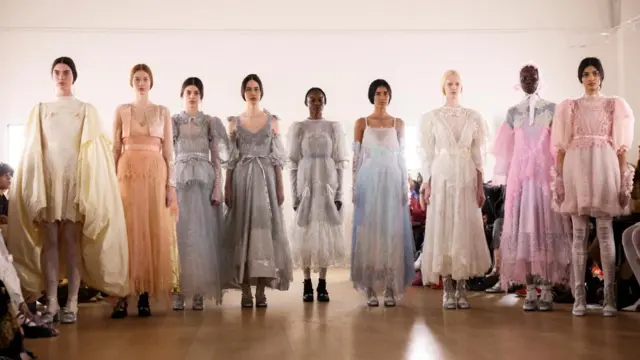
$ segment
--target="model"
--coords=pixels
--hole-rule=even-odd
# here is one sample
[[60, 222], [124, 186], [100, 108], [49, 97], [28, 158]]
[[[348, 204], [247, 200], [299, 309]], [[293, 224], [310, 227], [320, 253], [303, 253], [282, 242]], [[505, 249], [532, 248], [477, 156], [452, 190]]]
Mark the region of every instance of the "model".
[[328, 302], [330, 298], [326, 285], [326, 275], [328, 266], [344, 265], [345, 253], [342, 226], [343, 174], [348, 162], [344, 133], [339, 122], [328, 121], [323, 118], [323, 109], [327, 100], [324, 91], [319, 88], [312, 88], [306, 93], [304, 103], [309, 109], [309, 116], [306, 120], [292, 124], [289, 136], [289, 151], [290, 173], [293, 207], [296, 214], [292, 228], [294, 264], [303, 268], [304, 278], [303, 302], [314, 302], [314, 291], [311, 279], [311, 270], [320, 271], [317, 289], [317, 301]]
[[[506, 185], [505, 213], [503, 229], [500, 241], [501, 257], [501, 281], [503, 290], [508, 287], [509, 282], [527, 285], [527, 294], [522, 308], [526, 311], [551, 311], [553, 306], [552, 285], [558, 283], [567, 283], [571, 258], [571, 228], [568, 217], [551, 211], [550, 172], [554, 160], [549, 150], [550, 128], [556, 104], [542, 99], [537, 93], [539, 81], [539, 69], [534, 65], [529, 64], [520, 69], [520, 83], [526, 97], [519, 103], [508, 110], [505, 123], [501, 127], [495, 140], [494, 153], [496, 160], [493, 185]], [[534, 280], [536, 277], [540, 278], [542, 291], [539, 300]]]
[[[135, 100], [129, 104], [120, 105], [115, 111], [113, 150], [125, 213], [130, 256], [129, 275], [130, 288], [127, 294], [138, 295], [138, 316], [151, 316], [149, 301], [150, 296], [167, 300], [177, 284], [177, 257], [174, 220], [171, 215], [171, 208], [176, 200], [175, 188], [173, 136], [172, 124], [169, 111], [166, 107], [152, 103], [149, 98], [149, 92], [154, 86], [152, 70], [145, 64], [137, 64], [130, 71], [130, 86], [135, 90]], [[125, 318], [128, 314], [128, 302], [126, 296], [116, 303], [111, 318]]]
[[[73, 323], [77, 321], [79, 287], [82, 279], [91, 287], [116, 296], [126, 294], [128, 264], [127, 237], [122, 205], [112, 157], [108, 150], [110, 142], [102, 131], [100, 118], [95, 107], [74, 97], [71, 90], [78, 76], [75, 64], [69, 57], [60, 57], [53, 62], [50, 72], [56, 87], [56, 99], [50, 102], [42, 102], [34, 107], [25, 126], [25, 146], [20, 164], [16, 170], [10, 194], [11, 204], [9, 209], [7, 245], [13, 259], [27, 301], [38, 299], [46, 288], [47, 308], [41, 319], [47, 324], [59, 319], [61, 323]], [[66, 259], [68, 286], [68, 300], [60, 315], [57, 294], [61, 271], [60, 258]], [[64, 257], [60, 253], [59, 249], [64, 249]]]
[[[632, 270], [636, 280], [640, 285], [640, 223], [636, 223], [624, 231], [622, 237], [622, 243], [626, 258]], [[630, 306], [625, 309], [630, 309], [633, 311], [640, 311], [640, 299], [638, 299], [635, 304]]]
[[424, 115], [421, 121], [421, 142], [423, 161], [422, 175], [424, 179], [421, 191], [423, 203], [428, 206], [421, 271], [424, 283], [438, 283], [439, 276], [443, 276], [443, 308], [448, 309], [469, 309], [470, 305], [467, 296], [466, 280], [472, 277], [484, 275], [491, 267], [491, 258], [486, 241], [481, 210], [485, 200], [483, 184], [483, 153], [486, 140], [486, 128], [483, 120], [478, 112], [461, 106], [458, 99], [463, 89], [458, 71], [450, 70], [444, 74], [441, 87], [442, 92], [446, 99], [445, 105]]
[[615, 316], [616, 311], [614, 280], [615, 276], [615, 248], [612, 226], [612, 217], [628, 213], [633, 180], [633, 170], [627, 163], [626, 156], [634, 137], [634, 117], [628, 104], [621, 98], [604, 96], [600, 93], [604, 76], [604, 69], [599, 59], [590, 57], [582, 60], [578, 68], [578, 78], [584, 87], [585, 95], [578, 99], [565, 100], [557, 106], [551, 133], [551, 142], [557, 161], [551, 172], [553, 180], [554, 209], [563, 214], [571, 215], [573, 230], [572, 268], [574, 299], [573, 315], [582, 316], [586, 315], [585, 269], [587, 257], [588, 217], [595, 217], [605, 284], [603, 308], [603, 316]]
[[214, 298], [218, 304], [222, 301], [222, 288], [218, 255], [223, 226], [222, 197], [222, 180], [221, 163], [228, 158], [228, 138], [225, 127], [219, 118], [206, 115], [199, 109], [204, 95], [204, 86], [200, 78], [190, 77], [183, 82], [181, 92], [184, 110], [172, 117], [174, 146], [176, 155], [175, 166], [177, 195], [179, 214], [177, 229], [180, 264], [180, 293], [174, 295], [173, 310], [185, 310], [185, 298], [191, 298], [193, 310], [204, 310], [204, 298]]
[[223, 248], [228, 261], [225, 265], [226, 277], [233, 287], [240, 286], [242, 290], [241, 307], [250, 307], [254, 306], [251, 284], [256, 286], [255, 307], [267, 308], [266, 287], [286, 291], [293, 279], [292, 262], [289, 242], [286, 235], [282, 206], [284, 199], [283, 178], [282, 169], [287, 160], [281, 138], [279, 120], [276, 116], [260, 108], [260, 102], [265, 92], [260, 78], [252, 73], [243, 80], [240, 93], [246, 104], [246, 110], [238, 116], [229, 117], [228, 129], [230, 136], [232, 155], [228, 168], [225, 186], [225, 203], [229, 207]]
[[402, 298], [405, 288], [410, 285], [415, 274], [413, 267], [415, 252], [409, 212], [409, 191], [407, 181], [408, 172], [404, 152], [404, 122], [392, 116], [386, 110], [392, 98], [392, 91], [388, 82], [378, 78], [369, 85], [368, 98], [374, 109], [372, 114], [356, 121], [354, 132], [353, 171], [353, 192], [354, 212], [352, 246], [351, 279], [356, 289], [366, 292], [368, 306], [379, 306], [378, 294], [384, 293], [384, 306], [393, 307], [398, 299]]

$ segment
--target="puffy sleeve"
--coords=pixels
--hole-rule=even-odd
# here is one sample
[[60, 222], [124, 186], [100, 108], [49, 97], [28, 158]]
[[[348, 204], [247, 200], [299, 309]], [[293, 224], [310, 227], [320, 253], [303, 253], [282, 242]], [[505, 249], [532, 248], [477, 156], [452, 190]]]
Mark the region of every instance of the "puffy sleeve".
[[225, 127], [220, 118], [213, 116], [215, 117], [208, 117], [208, 121], [209, 129], [208, 134], [209, 146], [212, 154], [215, 152], [221, 164], [226, 164], [230, 159], [231, 153], [230, 144], [230, 140]]
[[122, 125], [122, 119], [120, 115], [120, 107], [118, 107], [115, 112], [113, 124], [113, 140], [112, 151], [117, 171], [117, 165], [122, 152], [122, 140], [123, 136]]
[[632, 109], [624, 99], [620, 98], [614, 98], [613, 119], [613, 123], [612, 136], [614, 148], [617, 153], [628, 151], [631, 147], [634, 137], [634, 123], [635, 121]]
[[492, 182], [496, 185], [502, 185], [506, 184], [506, 179], [509, 172], [513, 154], [515, 137], [514, 134], [514, 126], [513, 109], [510, 109], [507, 113], [505, 122], [501, 126], [499, 129], [493, 145], [493, 154], [496, 160]]
[[420, 147], [421, 173], [425, 182], [429, 181], [431, 177], [431, 168], [435, 155], [435, 138], [434, 129], [435, 117], [433, 112], [429, 112], [422, 117], [420, 125]]
[[566, 151], [572, 138], [572, 126], [571, 126], [573, 110], [573, 100], [565, 100], [556, 106], [556, 108], [551, 128], [551, 142], [550, 140], [551, 151], [554, 157], [556, 157], [559, 151]]
[[342, 201], [342, 197], [344, 189], [343, 180], [344, 182], [344, 173], [348, 166], [349, 160], [349, 155], [347, 151], [346, 135], [340, 123], [338, 122], [332, 122], [333, 138], [332, 158], [334, 159], [337, 175], [337, 180], [338, 182], [336, 192], [334, 197], [334, 201]]
[[234, 116], [227, 117], [228, 124], [230, 129], [229, 132], [229, 157], [228, 161], [224, 164], [225, 168], [230, 169], [234, 169], [240, 159], [240, 155], [238, 145], [237, 130], [237, 126], [238, 118]]
[[287, 156], [283, 142], [280, 132], [280, 119], [275, 115], [267, 113], [271, 118], [270, 122], [271, 126], [271, 137], [272, 135], [271, 143], [271, 147], [269, 157], [274, 167], [284, 167], [287, 163]]
[[294, 207], [297, 207], [299, 200], [299, 195], [297, 183], [298, 176], [298, 164], [302, 158], [302, 154], [301, 145], [302, 135], [301, 133], [302, 127], [300, 122], [295, 122], [289, 129], [287, 134], [288, 154], [288, 162], [291, 190], [294, 203]]
[[486, 124], [484, 120], [480, 114], [474, 111], [472, 116], [475, 123], [476, 127], [471, 145], [471, 151], [472, 159], [475, 165], [477, 171], [483, 173], [484, 156], [486, 153], [487, 135], [487, 131]]

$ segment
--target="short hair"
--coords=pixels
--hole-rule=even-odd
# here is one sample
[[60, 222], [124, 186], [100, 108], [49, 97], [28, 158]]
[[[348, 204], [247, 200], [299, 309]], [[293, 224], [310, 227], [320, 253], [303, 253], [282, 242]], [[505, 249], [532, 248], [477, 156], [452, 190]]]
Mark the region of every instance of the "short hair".
[[4, 176], [6, 175], [13, 176], [14, 174], [14, 169], [8, 164], [3, 162], [1, 163], [0, 164], [0, 176]]
[[70, 69], [72, 73], [73, 77], [73, 79], [72, 83], [75, 83], [78, 75], [75, 63], [74, 62], [70, 57], [63, 56], [58, 58], [54, 60], [51, 66], [51, 74], [53, 73], [54, 69], [57, 64], [62, 64], [67, 65]]
[[454, 75], [452, 76], [456, 76], [460, 79], [462, 78], [457, 70], [450, 69], [450, 70], [445, 71], [441, 79], [441, 91], [443, 95], [446, 95], [445, 89], [445, 85], [447, 78], [448, 77]]
[[603, 66], [601, 62], [598, 58], [594, 57], [588, 57], [583, 59], [580, 63], [578, 67], [578, 78], [581, 84], [582, 80], [583, 73], [587, 67], [592, 66], [600, 73], [601, 85], [604, 80], [605, 74]]
[[382, 79], [376, 79], [370, 84], [368, 92], [368, 98], [371, 104], [374, 104], [374, 100], [375, 94], [378, 88], [382, 87], [386, 88], [389, 93], [389, 103], [391, 102], [392, 96], [392, 90], [389, 84], [386, 80]]
[[263, 98], [264, 94], [263, 84], [257, 74], [248, 74], [243, 80], [241, 86], [241, 96], [244, 101], [246, 101], [245, 93], [245, 89], [249, 81], [254, 81], [257, 83], [260, 90], [260, 100]]
[[305, 106], [308, 106], [308, 102], [307, 99], [310, 93], [315, 92], [319, 92], [322, 94], [325, 106], [327, 103], [327, 98], [325, 93], [321, 88], [317, 87], [313, 87], [309, 89], [305, 95], [304, 102]]
[[153, 74], [149, 66], [143, 63], [139, 64], [137, 64], [133, 66], [130, 72], [130, 86], [133, 87], [133, 79], [136, 72], [141, 71], [146, 72], [150, 79], [150, 89], [153, 88], [154, 82]]
[[203, 83], [199, 78], [195, 77], [188, 77], [183, 83], [181, 89], [180, 96], [182, 97], [184, 94], [185, 89], [189, 86], [194, 86], [199, 90], [200, 94], [200, 99], [203, 99], [204, 95], [204, 87]]

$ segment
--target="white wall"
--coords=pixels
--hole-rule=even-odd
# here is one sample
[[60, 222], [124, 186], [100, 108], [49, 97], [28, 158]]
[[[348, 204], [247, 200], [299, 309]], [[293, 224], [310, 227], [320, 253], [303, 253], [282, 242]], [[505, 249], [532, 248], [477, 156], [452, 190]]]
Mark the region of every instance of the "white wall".
[[640, 65], [640, 22], [636, 23], [635, 27], [631, 24], [624, 23], [640, 16], [640, 0], [620, 0], [620, 19], [622, 24], [617, 32], [619, 51], [619, 59], [620, 69], [619, 73], [620, 95], [624, 97], [635, 112], [636, 119], [635, 128], [635, 138], [633, 150], [630, 153], [630, 160], [634, 162], [638, 160], [638, 146], [640, 142], [640, 73], [638, 69]]

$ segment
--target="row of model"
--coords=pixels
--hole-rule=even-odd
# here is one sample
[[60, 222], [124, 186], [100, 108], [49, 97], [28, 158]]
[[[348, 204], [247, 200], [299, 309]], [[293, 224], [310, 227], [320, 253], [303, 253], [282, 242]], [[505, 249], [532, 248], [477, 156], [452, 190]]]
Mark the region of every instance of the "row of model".
[[[327, 268], [342, 263], [346, 253], [342, 236], [343, 175], [349, 161], [340, 123], [323, 120], [322, 111], [328, 98], [320, 88], [311, 88], [304, 98], [311, 115], [290, 128], [285, 151], [277, 116], [260, 108], [264, 87], [257, 75], [246, 76], [240, 88], [246, 111], [227, 119], [227, 123], [199, 111], [205, 88], [198, 78], [188, 78], [181, 88], [184, 110], [172, 116], [166, 107], [151, 103], [149, 93], [153, 86], [153, 72], [144, 63], [134, 66], [129, 77], [136, 99], [115, 110], [113, 142], [102, 133], [96, 108], [71, 95], [78, 72], [71, 58], [57, 58], [50, 69], [59, 99], [35, 106], [26, 125], [27, 141], [12, 189], [7, 243], [27, 298], [46, 292], [48, 304], [43, 320], [72, 323], [77, 321], [77, 295], [81, 278], [92, 287], [119, 297], [111, 317], [127, 317], [129, 295], [137, 295], [138, 315], [151, 316], [149, 297], [173, 298], [173, 309], [182, 310], [188, 298], [196, 310], [203, 309], [205, 299], [212, 298], [221, 303], [225, 289], [242, 289], [241, 307], [267, 307], [265, 287], [286, 291], [291, 283], [294, 264], [305, 269], [303, 300], [330, 301], [325, 279]], [[596, 216], [605, 272], [605, 315], [614, 314], [611, 217], [626, 212], [631, 175], [624, 156], [633, 139], [633, 116], [625, 101], [598, 93], [605, 73], [598, 59], [588, 58], [579, 65], [578, 78], [584, 84], [586, 96], [557, 106], [537, 96], [538, 71], [535, 66], [524, 66], [519, 77], [527, 99], [510, 109], [496, 141], [497, 173], [507, 179], [507, 207], [501, 248], [503, 281], [526, 281], [529, 290], [524, 309], [551, 309], [549, 283], [568, 280], [571, 263], [576, 294], [575, 315], [584, 314], [584, 276], [586, 216]], [[484, 201], [482, 156], [487, 137], [485, 123], [477, 112], [458, 104], [462, 86], [459, 74], [451, 70], [442, 77], [441, 89], [447, 100], [444, 106], [427, 113], [421, 123], [423, 175], [422, 199], [428, 212], [422, 264], [423, 280], [432, 281], [444, 277], [444, 308], [469, 308], [465, 279], [484, 274], [491, 266], [480, 209]], [[356, 120], [352, 159], [354, 208], [350, 274], [355, 287], [366, 292], [369, 306], [377, 306], [382, 294], [385, 306], [394, 306], [413, 277], [414, 246], [408, 208], [407, 171], [403, 152], [404, 123], [385, 111], [393, 96], [389, 83], [379, 79], [370, 84], [368, 97], [374, 108], [372, 115]], [[290, 168], [292, 198], [296, 214], [288, 235], [281, 208], [284, 201], [283, 168]], [[61, 310], [56, 298], [61, 258], [65, 258], [70, 299]], [[535, 295], [534, 276], [545, 279], [540, 300]], [[321, 276], [314, 290], [310, 274], [315, 269]]]

